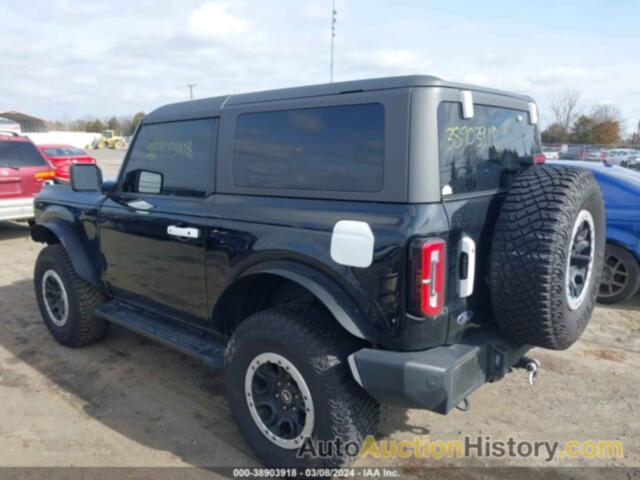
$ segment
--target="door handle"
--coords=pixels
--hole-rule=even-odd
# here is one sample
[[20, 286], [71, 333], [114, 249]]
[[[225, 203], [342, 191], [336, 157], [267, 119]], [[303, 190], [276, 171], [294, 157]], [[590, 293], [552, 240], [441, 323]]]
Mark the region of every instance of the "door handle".
[[135, 201], [128, 202], [127, 205], [128, 206], [133, 209], [138, 210], [146, 211], [151, 209], [155, 206], [144, 200], [133, 200]]
[[474, 240], [464, 234], [460, 242], [460, 259], [465, 261], [460, 263], [464, 264], [465, 268], [465, 271], [460, 271], [459, 286], [459, 290], [460, 298], [465, 298], [469, 296], [473, 293], [476, 261], [476, 246]]
[[179, 227], [174, 225], [167, 226], [167, 232], [169, 235], [183, 238], [198, 239], [200, 236], [200, 230], [196, 228], [183, 227]]

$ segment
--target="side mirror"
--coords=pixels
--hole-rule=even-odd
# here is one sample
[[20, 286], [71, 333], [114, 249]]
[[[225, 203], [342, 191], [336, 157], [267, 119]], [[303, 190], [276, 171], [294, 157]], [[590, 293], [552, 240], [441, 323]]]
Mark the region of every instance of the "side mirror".
[[137, 187], [136, 192], [143, 193], [158, 194], [162, 192], [163, 180], [163, 176], [161, 173], [143, 170], [139, 170], [137, 178]]
[[117, 184], [117, 181], [113, 178], [112, 177], [108, 177], [103, 179], [102, 186], [102, 191], [103, 193], [107, 193], [114, 192], [116, 188]]
[[70, 171], [70, 182], [72, 190], [76, 192], [100, 192], [102, 187], [102, 171], [94, 164], [72, 164]]

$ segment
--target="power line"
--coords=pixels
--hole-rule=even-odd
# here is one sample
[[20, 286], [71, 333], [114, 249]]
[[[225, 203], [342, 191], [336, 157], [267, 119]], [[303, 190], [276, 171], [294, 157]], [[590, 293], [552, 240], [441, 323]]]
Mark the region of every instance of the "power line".
[[187, 84], [188, 89], [189, 87], [190, 96], [190, 100], [193, 100], [193, 88], [198, 85], [196, 84]]
[[332, 11], [331, 34], [331, 44], [330, 67], [330, 82], [333, 82], [334, 58], [334, 44], [335, 34], [336, 18], [337, 12], [335, 6], [335, 0], [332, 0]]

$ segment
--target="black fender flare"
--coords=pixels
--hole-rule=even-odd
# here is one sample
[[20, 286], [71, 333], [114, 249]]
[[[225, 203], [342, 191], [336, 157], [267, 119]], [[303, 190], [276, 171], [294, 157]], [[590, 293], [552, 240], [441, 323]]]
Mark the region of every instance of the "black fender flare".
[[99, 272], [89, 255], [74, 226], [67, 221], [58, 219], [51, 219], [33, 226], [31, 232], [32, 240], [42, 242], [47, 239], [42, 230], [47, 230], [54, 234], [64, 247], [68, 254], [74, 269], [81, 278], [98, 288], [102, 287]]
[[358, 338], [372, 341], [371, 326], [363, 312], [356, 304], [354, 300], [333, 280], [327, 275], [307, 265], [293, 261], [271, 261], [254, 265], [241, 273], [238, 279], [257, 274], [270, 274], [280, 276], [296, 283], [307, 289], [318, 298], [346, 331]]

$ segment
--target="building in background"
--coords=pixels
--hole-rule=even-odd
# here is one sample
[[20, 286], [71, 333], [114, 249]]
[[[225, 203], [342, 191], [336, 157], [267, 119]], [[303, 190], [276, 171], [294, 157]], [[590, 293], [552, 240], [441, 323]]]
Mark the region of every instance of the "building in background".
[[0, 112], [0, 130], [11, 131], [27, 136], [36, 144], [60, 144], [71, 145], [80, 148], [87, 148], [102, 134], [87, 132], [57, 131], [50, 131], [46, 120], [20, 112], [14, 111], [9, 111], [5, 112]]

